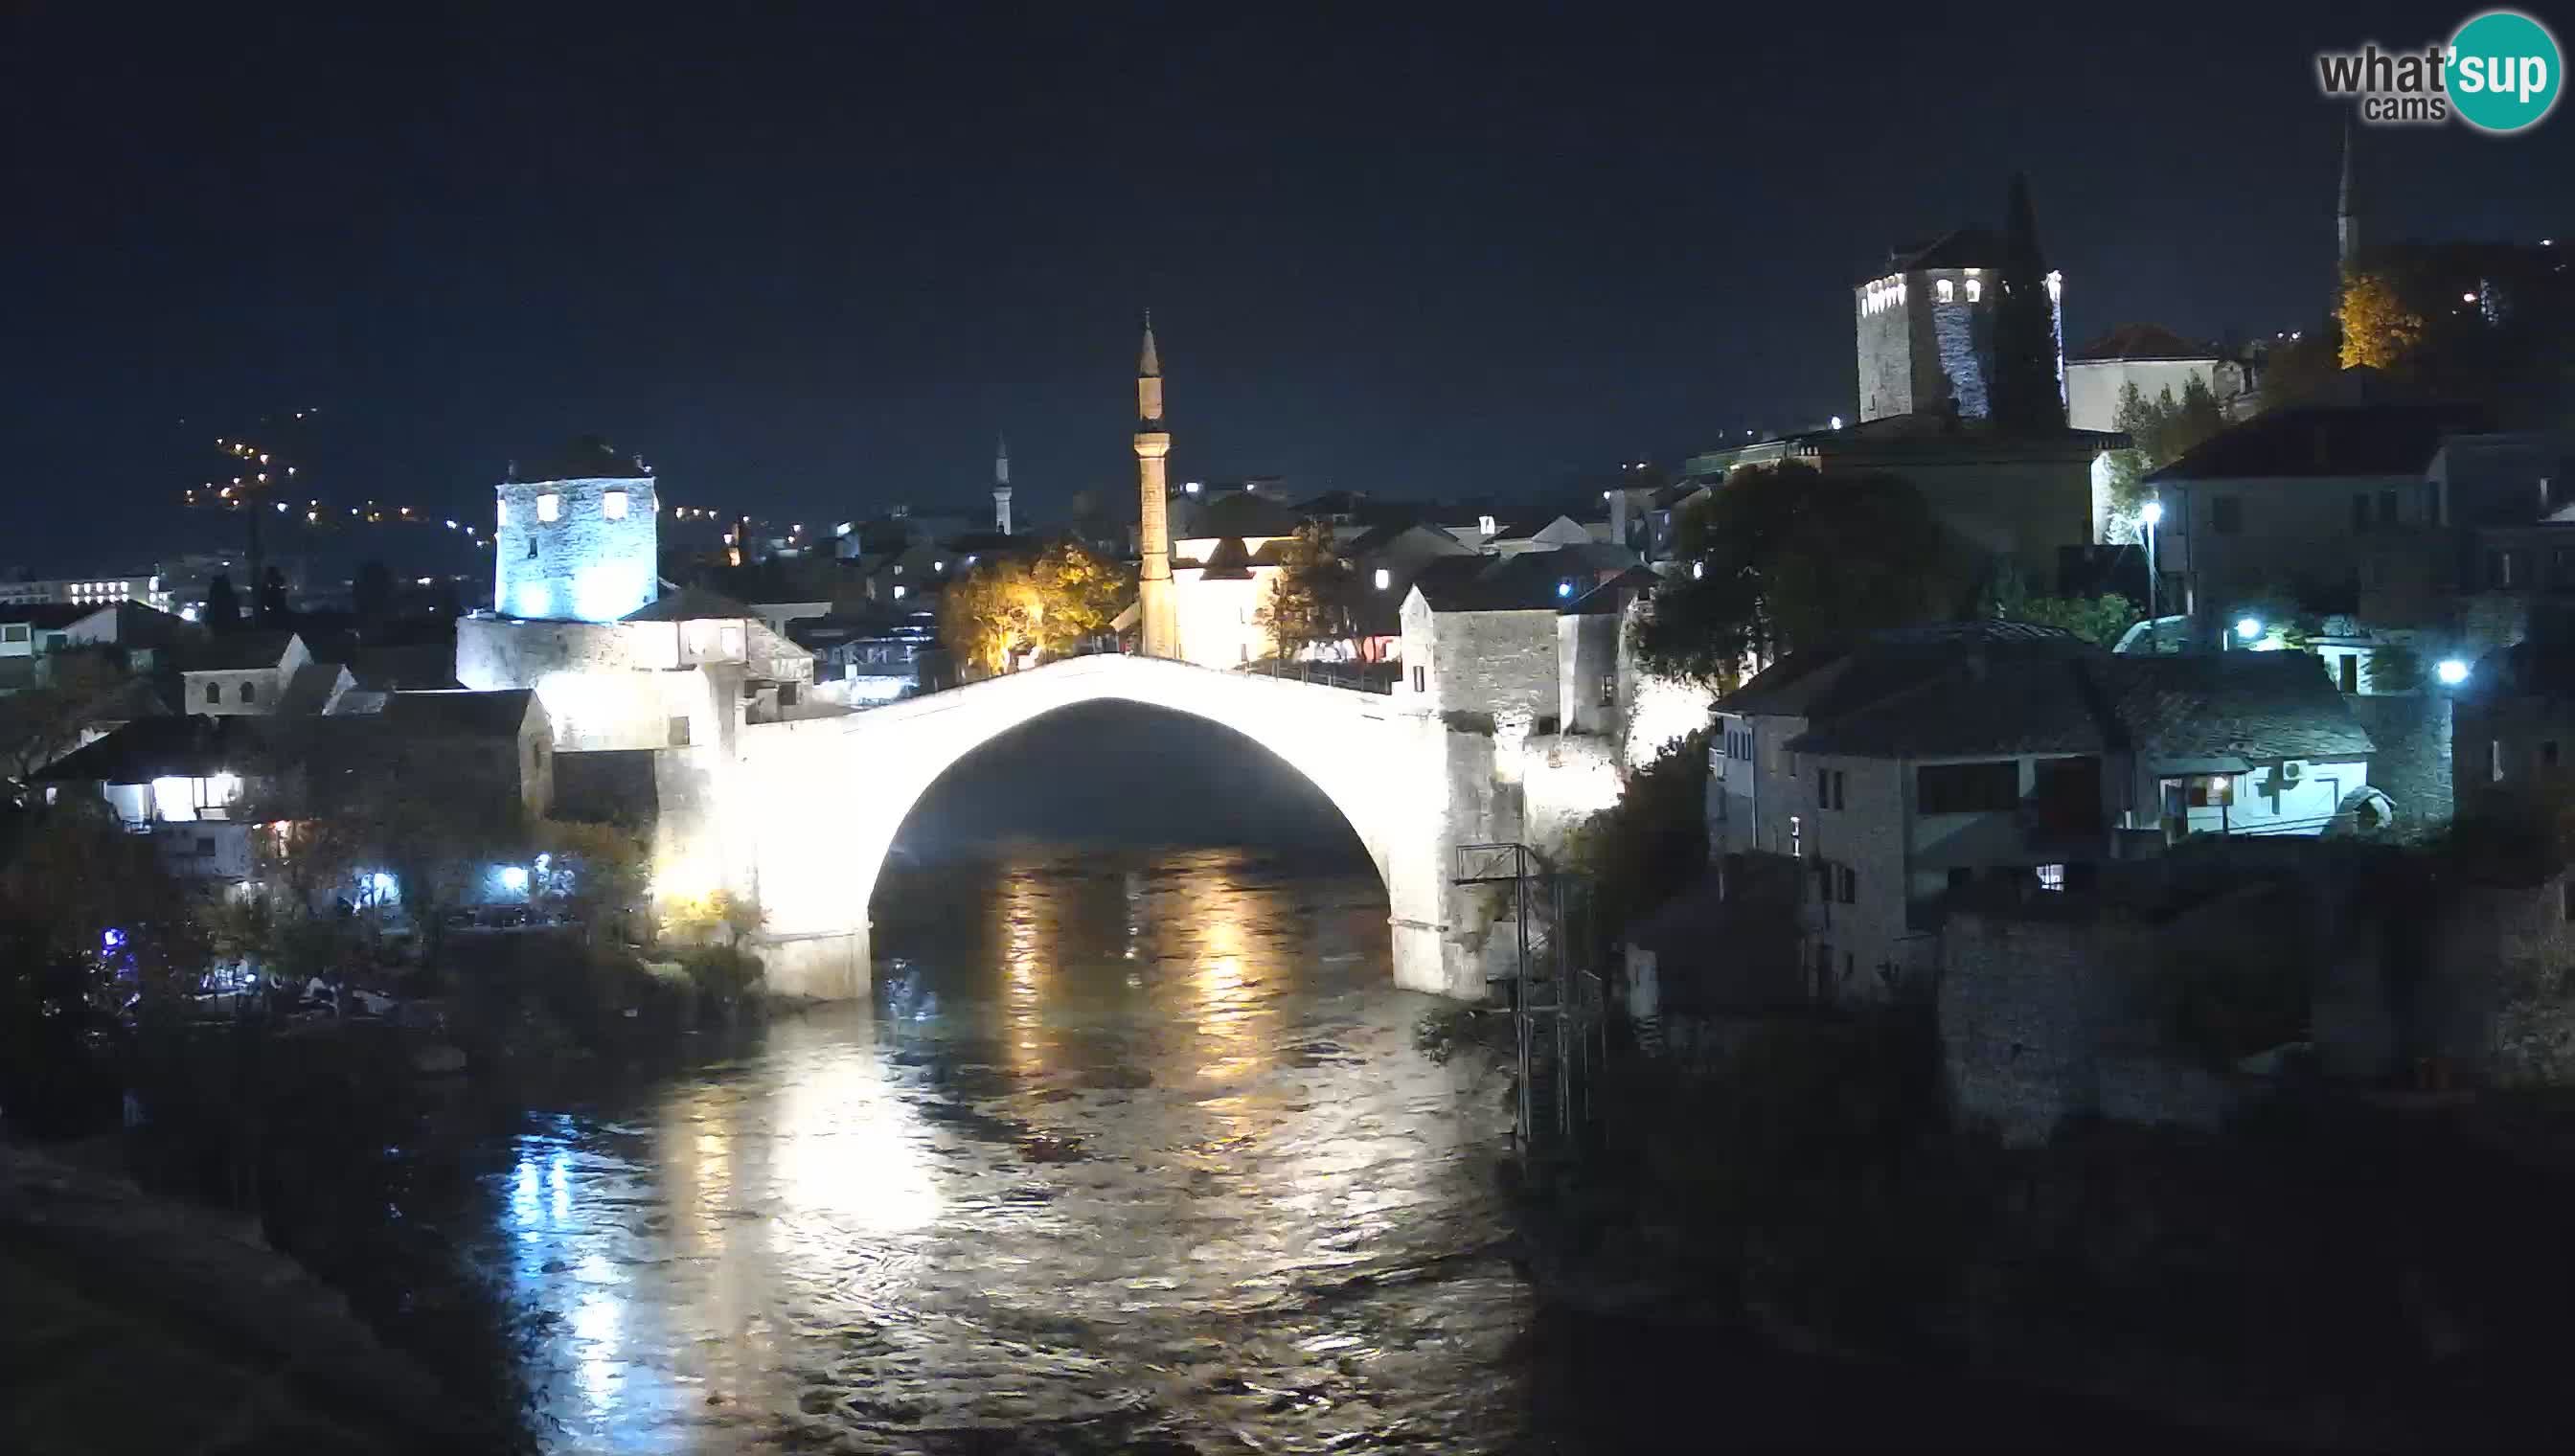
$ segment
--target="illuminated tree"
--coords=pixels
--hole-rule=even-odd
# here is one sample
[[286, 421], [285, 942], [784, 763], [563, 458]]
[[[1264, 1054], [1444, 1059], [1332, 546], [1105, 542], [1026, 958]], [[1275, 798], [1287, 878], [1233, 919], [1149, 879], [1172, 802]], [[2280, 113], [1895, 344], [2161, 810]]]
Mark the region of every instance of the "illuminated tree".
[[1074, 655], [1089, 641], [1109, 632], [1119, 613], [1134, 596], [1134, 581], [1122, 565], [1096, 554], [1074, 540], [1062, 540], [1048, 547], [1038, 558], [1031, 575], [1040, 600], [1037, 642], [1044, 657], [1056, 658]]
[[2401, 365], [2425, 335], [2425, 320], [2405, 305], [2394, 280], [2384, 274], [2355, 270], [2345, 275], [2339, 312], [2341, 331], [2339, 362], [2343, 368], [2364, 367], [2390, 372]]
[[988, 677], [1007, 671], [1017, 657], [1036, 648], [1042, 619], [1040, 591], [1027, 565], [1015, 558], [997, 557], [985, 560], [948, 584], [942, 595], [938, 616], [942, 639], [967, 674]]
[[42, 685], [0, 698], [0, 778], [5, 778], [11, 799], [18, 797], [26, 780], [40, 768], [80, 745], [82, 731], [96, 719], [105, 701], [125, 687], [126, 681], [105, 650], [85, 649], [57, 652], [45, 660], [49, 675]]
[[1078, 653], [1087, 641], [1107, 632], [1134, 591], [1126, 570], [1076, 543], [1066, 540], [1050, 546], [1032, 562], [1000, 556], [982, 562], [946, 587], [940, 607], [940, 635], [957, 659], [983, 677], [1008, 671], [1020, 657], [1060, 658]]
[[1314, 646], [1345, 641], [1353, 636], [1353, 574], [1349, 565], [1333, 550], [1327, 525], [1307, 521], [1281, 547], [1279, 567], [1269, 597], [1257, 611], [1255, 623], [1272, 638], [1274, 661], [1284, 662]]
[[2103, 594], [2096, 597], [2031, 596], [2016, 574], [2005, 572], [1988, 595], [1987, 608], [1994, 619], [2062, 629], [2103, 648], [2115, 647], [2128, 629], [2143, 618], [2136, 604], [2120, 594]]
[[2145, 399], [2133, 381], [2122, 386], [2112, 427], [2130, 438], [2131, 447], [2109, 454], [2110, 541], [2138, 540], [2138, 517], [2145, 498], [2144, 477], [2173, 463], [2226, 427], [2223, 415], [2207, 383], [2195, 376], [2188, 380], [2178, 402], [2167, 387], [2152, 402]]

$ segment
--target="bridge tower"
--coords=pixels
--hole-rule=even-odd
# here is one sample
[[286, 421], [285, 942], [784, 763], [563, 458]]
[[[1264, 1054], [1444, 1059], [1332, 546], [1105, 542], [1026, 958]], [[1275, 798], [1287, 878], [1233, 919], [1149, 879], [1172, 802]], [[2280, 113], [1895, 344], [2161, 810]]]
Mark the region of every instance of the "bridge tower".
[[1164, 421], [1162, 374], [1149, 309], [1145, 316], [1138, 377], [1139, 413], [1134, 445], [1140, 473], [1140, 556], [1139, 611], [1140, 654], [1145, 657], [1177, 660], [1183, 656], [1171, 574], [1166, 461], [1171, 443]]

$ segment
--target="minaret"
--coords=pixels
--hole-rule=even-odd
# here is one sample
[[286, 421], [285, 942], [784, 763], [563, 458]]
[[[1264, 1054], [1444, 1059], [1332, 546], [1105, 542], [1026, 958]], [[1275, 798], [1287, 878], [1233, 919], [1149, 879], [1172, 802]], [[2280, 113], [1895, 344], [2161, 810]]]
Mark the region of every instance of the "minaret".
[[1178, 660], [1182, 654], [1170, 563], [1166, 462], [1171, 442], [1164, 423], [1163, 381], [1150, 314], [1147, 310], [1139, 363], [1138, 392], [1139, 415], [1134, 439], [1140, 474], [1140, 534], [1139, 628], [1141, 656]]
[[2356, 196], [2354, 150], [2351, 124], [2347, 119], [2344, 128], [2336, 223], [2339, 268], [2346, 274], [2356, 267], [2360, 247], [2358, 202]]
[[1000, 535], [1010, 536], [1013, 530], [1011, 509], [1012, 493], [1009, 458], [1006, 437], [998, 438], [993, 493], [996, 516], [996, 530]]

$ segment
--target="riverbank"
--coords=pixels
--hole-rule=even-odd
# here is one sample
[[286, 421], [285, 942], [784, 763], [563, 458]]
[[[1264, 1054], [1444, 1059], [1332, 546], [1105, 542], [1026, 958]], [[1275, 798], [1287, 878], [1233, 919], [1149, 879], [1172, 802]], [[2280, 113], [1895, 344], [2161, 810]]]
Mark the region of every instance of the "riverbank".
[[1890, 1025], [1752, 1040], [1726, 1068], [1694, 1076], [1637, 1056], [1620, 1061], [1599, 1089], [1600, 1139], [1587, 1160], [1530, 1181], [1520, 1202], [1531, 1277], [1544, 1299], [1596, 1316], [1659, 1325], [1684, 1342], [1714, 1330], [1757, 1336], [1775, 1349], [1938, 1372], [2175, 1424], [2193, 1444], [2232, 1442], [2245, 1449], [2391, 1451], [2525, 1446], [2552, 1421], [2554, 1293], [2575, 1283], [2552, 1213], [2571, 1204], [2567, 1167], [2499, 1148], [2449, 1110], [2428, 1116], [2323, 1099], [2275, 1106], [2218, 1136], [2103, 1126], [2076, 1129], [2044, 1149], [2008, 1150], [1944, 1124], [1916, 1030]]
[[464, 1418], [424, 1367], [383, 1345], [342, 1296], [260, 1240], [254, 1223], [144, 1194], [133, 1183], [21, 1146], [0, 1142], [0, 1306], [11, 1313], [0, 1325], [0, 1447], [34, 1456], [97, 1456], [201, 1450], [348, 1453], [352, 1456], [496, 1449], [504, 1439]]

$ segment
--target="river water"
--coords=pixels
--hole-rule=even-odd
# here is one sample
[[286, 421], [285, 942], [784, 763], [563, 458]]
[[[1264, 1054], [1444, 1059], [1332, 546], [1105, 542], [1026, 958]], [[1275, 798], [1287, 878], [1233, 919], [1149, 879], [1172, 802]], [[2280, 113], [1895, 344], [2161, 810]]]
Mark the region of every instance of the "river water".
[[1531, 1301], [1502, 1251], [1506, 1220], [1492, 1173], [1508, 1127], [1504, 1083], [1477, 1055], [1437, 1062], [1413, 1044], [1429, 999], [1390, 986], [1383, 892], [1364, 860], [1330, 869], [1235, 849], [1053, 851], [890, 872], [877, 898], [878, 983], [872, 1003], [773, 1025], [752, 1053], [669, 1079], [615, 1103], [539, 1112], [501, 1149], [450, 1237], [543, 1321], [527, 1355], [557, 1449], [642, 1452], [1511, 1449], [1531, 1435], [1521, 1347]]

